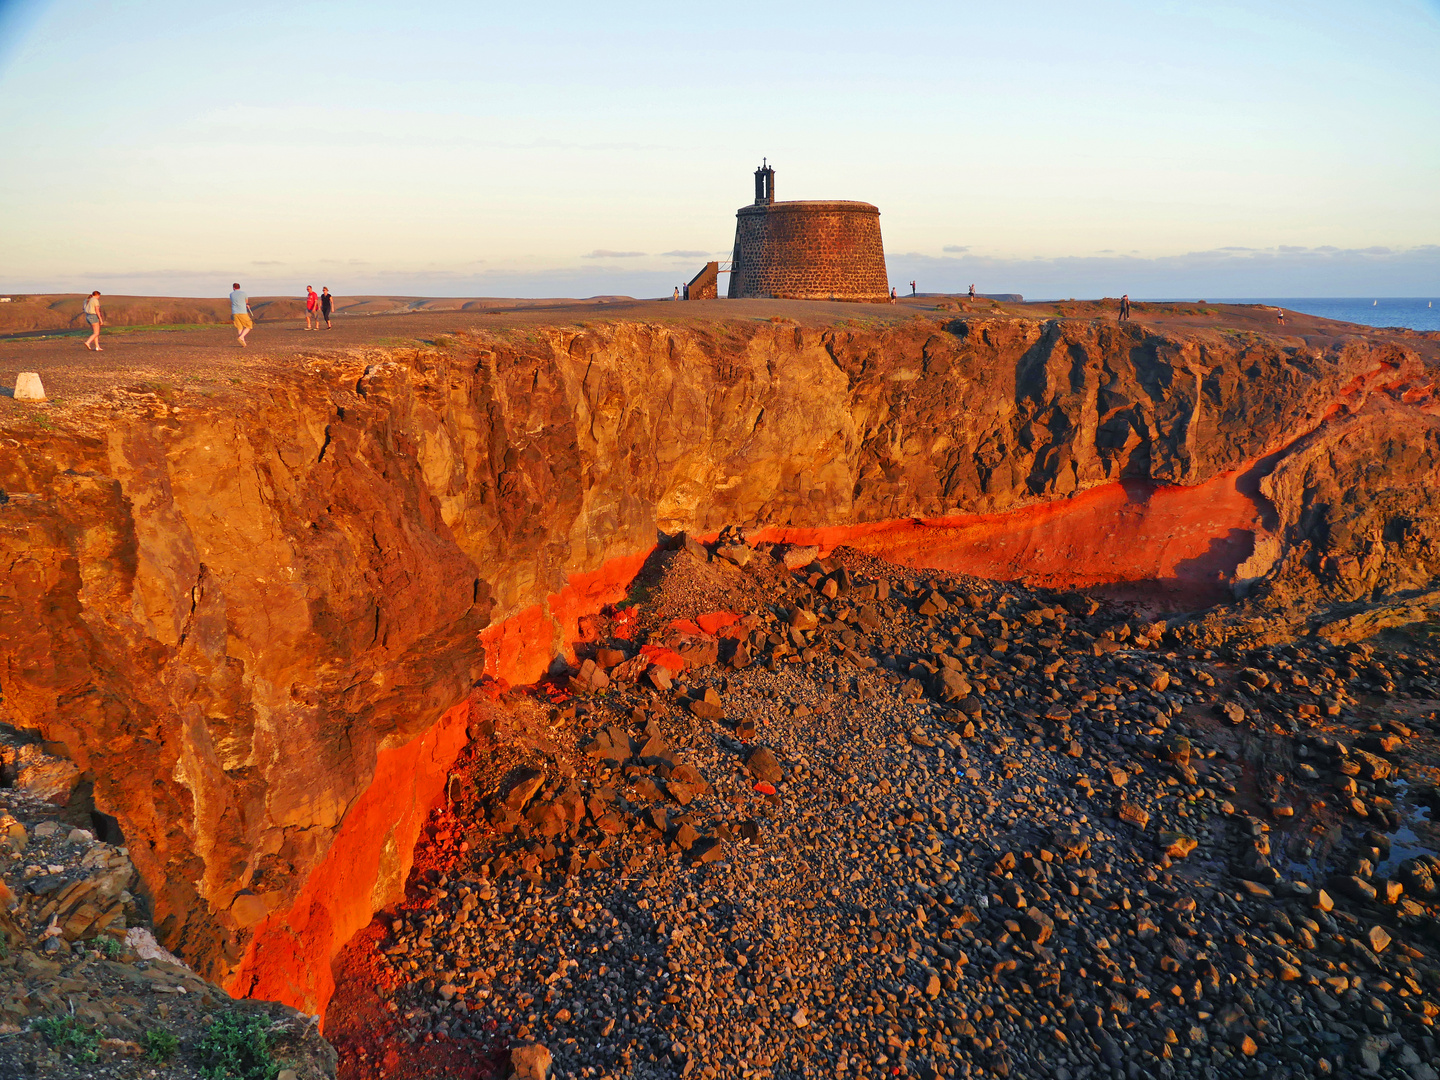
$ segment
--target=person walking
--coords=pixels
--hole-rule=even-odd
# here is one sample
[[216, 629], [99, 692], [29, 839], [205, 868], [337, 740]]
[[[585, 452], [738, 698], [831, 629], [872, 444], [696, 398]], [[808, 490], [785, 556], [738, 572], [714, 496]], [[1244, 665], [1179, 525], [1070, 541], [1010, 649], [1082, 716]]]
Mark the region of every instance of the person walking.
[[233, 324], [237, 332], [238, 343], [242, 347], [247, 347], [246, 337], [254, 326], [253, 318], [248, 301], [248, 295], [242, 291], [239, 283], [234, 283], [230, 297]]
[[320, 299], [320, 312], [325, 322], [325, 327], [327, 330], [332, 328], [331, 321], [331, 316], [333, 308], [333, 298], [327, 287], [322, 287], [322, 293]]
[[1278, 321], [1281, 326], [1285, 326], [1285, 312], [1283, 308], [1277, 308]]
[[1120, 322], [1129, 321], [1131, 317], [1131, 306], [1127, 293], [1121, 297], [1119, 320]]
[[680, 290], [678, 284], [674, 290], [672, 300], [679, 301], [680, 297]]
[[890, 293], [889, 301], [892, 305], [897, 302], [896, 288], [892, 286]]
[[86, 321], [92, 328], [90, 336], [85, 343], [86, 350], [102, 351], [99, 341], [100, 330], [103, 325], [103, 314], [100, 300], [101, 294], [97, 289], [84, 301], [84, 314]]
[[[307, 285], [307, 294], [305, 302], [306, 312], [306, 330], [318, 330], [320, 321], [319, 312], [319, 296], [311, 286]], [[312, 328], [312, 318], [315, 324]]]
[[969, 300], [973, 302], [976, 298], [975, 286], [972, 282], [969, 287]]

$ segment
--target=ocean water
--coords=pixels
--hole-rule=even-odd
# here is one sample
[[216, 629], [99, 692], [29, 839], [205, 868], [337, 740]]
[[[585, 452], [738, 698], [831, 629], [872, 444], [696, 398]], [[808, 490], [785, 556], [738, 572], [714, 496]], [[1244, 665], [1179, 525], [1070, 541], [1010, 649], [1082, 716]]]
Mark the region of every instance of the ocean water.
[[1433, 298], [1244, 298], [1240, 299], [1212, 298], [1215, 302], [1277, 306], [1311, 315], [1376, 327], [1403, 327], [1417, 330], [1440, 331], [1440, 295]]

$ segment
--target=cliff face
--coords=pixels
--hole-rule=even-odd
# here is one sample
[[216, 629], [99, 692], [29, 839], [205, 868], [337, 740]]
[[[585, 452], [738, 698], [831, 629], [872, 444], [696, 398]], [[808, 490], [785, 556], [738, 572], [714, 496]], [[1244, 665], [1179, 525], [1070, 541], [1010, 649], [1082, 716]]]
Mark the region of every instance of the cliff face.
[[918, 320], [902, 331], [804, 330], [786, 324], [720, 324], [702, 331], [633, 324], [465, 340], [449, 351], [395, 351], [316, 359], [256, 386], [190, 393], [132, 391], [60, 415], [52, 424], [10, 423], [0, 473], [0, 688], [11, 723], [39, 731], [93, 780], [96, 806], [119, 819], [167, 945], [230, 988], [321, 1011], [330, 992], [329, 957], [374, 911], [400, 895], [416, 834], [462, 745], [480, 674], [533, 679], [575, 638], [575, 616], [619, 596], [660, 532], [712, 532], [731, 522], [864, 545], [907, 561], [1064, 583], [1255, 580], [1249, 602], [1279, 605], [1364, 598], [1432, 583], [1440, 564], [1434, 482], [1440, 457], [1440, 417], [1425, 362], [1399, 343], [1357, 338], [1320, 350], [1291, 339], [1207, 331], [1181, 338], [1088, 323]]

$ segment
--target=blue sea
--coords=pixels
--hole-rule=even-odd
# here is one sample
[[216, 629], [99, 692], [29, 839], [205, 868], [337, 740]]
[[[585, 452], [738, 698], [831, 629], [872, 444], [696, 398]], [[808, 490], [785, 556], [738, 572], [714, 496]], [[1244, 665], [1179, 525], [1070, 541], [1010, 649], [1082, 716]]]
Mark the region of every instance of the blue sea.
[[1403, 327], [1417, 330], [1440, 331], [1440, 296], [1433, 298], [1247, 298], [1239, 299], [1213, 298], [1216, 303], [1259, 304], [1279, 307], [1315, 316], [1376, 327]]

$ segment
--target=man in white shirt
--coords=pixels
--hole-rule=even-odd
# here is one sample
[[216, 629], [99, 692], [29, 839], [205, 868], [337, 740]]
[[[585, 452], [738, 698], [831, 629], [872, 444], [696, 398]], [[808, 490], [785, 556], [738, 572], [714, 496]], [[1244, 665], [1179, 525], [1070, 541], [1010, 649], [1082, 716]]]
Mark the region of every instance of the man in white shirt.
[[246, 347], [246, 337], [253, 328], [254, 324], [252, 315], [249, 307], [247, 294], [242, 291], [239, 283], [234, 283], [230, 297], [233, 324], [236, 328], [239, 343], [242, 347]]

